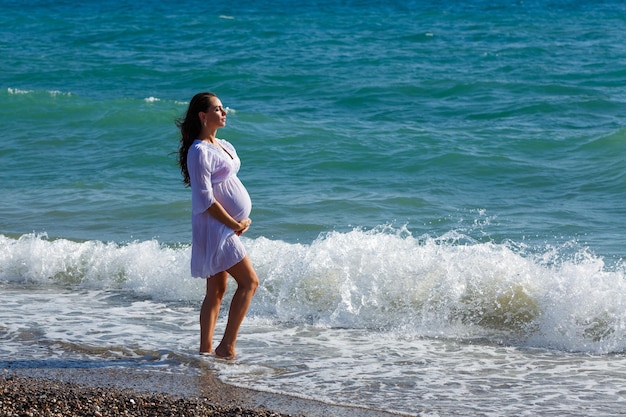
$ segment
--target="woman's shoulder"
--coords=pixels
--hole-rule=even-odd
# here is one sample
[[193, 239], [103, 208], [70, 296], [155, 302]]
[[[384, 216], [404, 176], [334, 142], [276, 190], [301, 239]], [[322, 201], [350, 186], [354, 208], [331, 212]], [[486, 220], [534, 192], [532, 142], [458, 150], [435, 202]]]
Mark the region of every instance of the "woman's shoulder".
[[188, 158], [193, 159], [208, 161], [215, 159], [217, 153], [214, 146], [206, 142], [199, 140], [195, 140], [189, 149]]
[[193, 149], [198, 150], [203, 148], [203, 146], [204, 142], [198, 139], [195, 139], [192, 143], [190, 147], [190, 149]]
[[211, 153], [215, 152], [220, 149], [213, 144], [197, 139], [193, 142], [191, 148], [196, 150], [197, 152], [206, 153]]

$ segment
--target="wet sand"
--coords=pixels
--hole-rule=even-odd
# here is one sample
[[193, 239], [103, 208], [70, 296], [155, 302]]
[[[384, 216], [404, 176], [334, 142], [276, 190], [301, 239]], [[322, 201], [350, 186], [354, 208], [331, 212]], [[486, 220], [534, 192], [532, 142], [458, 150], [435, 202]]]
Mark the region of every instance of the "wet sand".
[[390, 417], [396, 414], [345, 406], [337, 406], [311, 400], [236, 387], [222, 383], [211, 370], [203, 370], [200, 376], [157, 370], [130, 368], [84, 368], [30, 367], [18, 369], [2, 369], [0, 373], [0, 416], [26, 415], [33, 416], [197, 416], [285, 417], [290, 416], [317, 417]]

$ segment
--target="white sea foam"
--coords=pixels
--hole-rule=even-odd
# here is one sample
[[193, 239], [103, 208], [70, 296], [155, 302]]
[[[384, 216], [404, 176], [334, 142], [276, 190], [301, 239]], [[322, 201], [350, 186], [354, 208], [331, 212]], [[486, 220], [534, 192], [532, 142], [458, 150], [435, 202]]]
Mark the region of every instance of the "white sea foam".
[[[284, 323], [401, 333], [406, 337], [437, 337], [487, 340], [497, 343], [603, 354], [626, 351], [626, 280], [621, 266], [608, 270], [601, 259], [583, 250], [565, 258], [554, 248], [532, 255], [510, 245], [488, 243], [458, 244], [460, 237], [450, 233], [437, 239], [428, 237], [415, 238], [405, 231], [388, 230], [354, 231], [346, 233], [329, 233], [308, 244], [293, 244], [261, 238], [244, 240], [262, 281], [250, 312], [252, 316]], [[161, 302], [199, 302], [203, 295], [203, 280], [191, 278], [189, 272], [189, 246], [165, 246], [154, 240], [123, 244], [94, 241], [76, 242], [63, 239], [50, 240], [44, 235], [28, 234], [15, 239], [0, 235], [0, 280], [11, 283], [60, 286], [96, 290], [120, 290]]]
[[[35, 93], [35, 90], [27, 90], [16, 88], [12, 88], [11, 87], [7, 88], [7, 93], [14, 95], [22, 95], [31, 94]], [[57, 90], [48, 90], [47, 93], [51, 96], [53, 97], [58, 96], [70, 96], [73, 94], [69, 92], [65, 92]]]
[[8, 88], [7, 91], [9, 94], [13, 94], [17, 95], [22, 94], [28, 94], [34, 92], [31, 90], [24, 90], [16, 88]]

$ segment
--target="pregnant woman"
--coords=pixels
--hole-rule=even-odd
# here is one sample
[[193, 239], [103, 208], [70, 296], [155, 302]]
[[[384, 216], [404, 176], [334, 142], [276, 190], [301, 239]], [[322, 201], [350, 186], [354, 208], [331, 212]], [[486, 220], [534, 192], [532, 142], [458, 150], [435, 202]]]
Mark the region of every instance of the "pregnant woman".
[[206, 293], [200, 312], [200, 354], [213, 354], [212, 339], [222, 300], [226, 291], [229, 273], [239, 285], [232, 298], [226, 328], [222, 341], [214, 351], [215, 355], [224, 358], [234, 358], [238, 332], [258, 285], [258, 278], [247, 255], [239, 236], [248, 230], [250, 223], [251, 201], [248, 192], [237, 176], [241, 162], [233, 146], [228, 142], [216, 137], [217, 130], [226, 125], [226, 112], [220, 100], [215, 94], [206, 92], [197, 94], [192, 98], [184, 118], [177, 121], [181, 136], [178, 160], [185, 184], [191, 187], [192, 197], [192, 238], [191, 271], [192, 276], [206, 279]]

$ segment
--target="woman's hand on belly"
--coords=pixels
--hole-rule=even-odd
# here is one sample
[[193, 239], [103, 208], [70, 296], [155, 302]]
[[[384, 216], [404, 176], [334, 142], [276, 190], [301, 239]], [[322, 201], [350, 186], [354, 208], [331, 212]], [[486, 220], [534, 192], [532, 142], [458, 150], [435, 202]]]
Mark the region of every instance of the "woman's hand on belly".
[[243, 220], [239, 223], [243, 226], [243, 228], [239, 230], [235, 230], [235, 234], [238, 236], [240, 236], [248, 230], [252, 222], [251, 219], [247, 218]]

